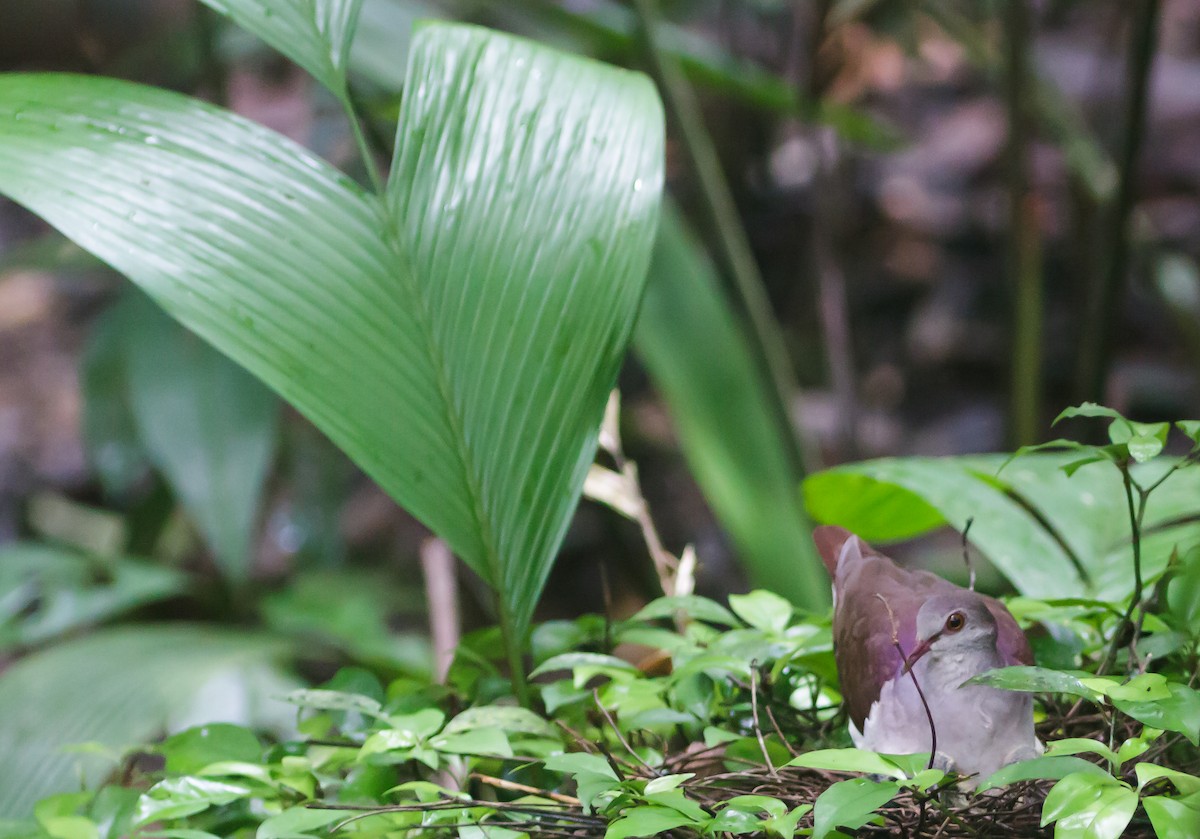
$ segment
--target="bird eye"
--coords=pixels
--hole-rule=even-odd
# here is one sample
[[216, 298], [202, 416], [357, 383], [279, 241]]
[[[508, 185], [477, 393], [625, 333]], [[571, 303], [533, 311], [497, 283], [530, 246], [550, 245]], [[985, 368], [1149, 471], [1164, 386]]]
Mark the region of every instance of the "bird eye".
[[950, 614], [945, 621], [945, 631], [953, 633], [960, 631], [966, 624], [966, 619], [963, 613], [957, 611]]

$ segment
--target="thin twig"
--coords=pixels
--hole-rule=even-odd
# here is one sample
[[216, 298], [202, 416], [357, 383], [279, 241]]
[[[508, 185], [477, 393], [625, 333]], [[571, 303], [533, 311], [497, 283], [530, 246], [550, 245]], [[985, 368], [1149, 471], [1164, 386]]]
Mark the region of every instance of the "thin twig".
[[769, 755], [762, 732], [758, 712], [757, 689], [758, 679], [757, 662], [752, 661], [750, 667], [750, 683], [752, 718], [756, 738], [765, 762], [772, 776], [777, 776], [777, 771]]
[[605, 718], [618, 740], [639, 765], [648, 771], [651, 777], [659, 776], [658, 770], [648, 764], [633, 748], [624, 736], [612, 715], [599, 699], [598, 690], [592, 689], [595, 704]]
[[913, 684], [916, 689], [926, 715], [931, 735], [931, 750], [927, 768], [933, 768], [934, 758], [937, 752], [937, 737], [936, 726], [929, 706], [923, 691], [915, 675], [914, 669], [907, 665], [907, 656], [900, 645], [898, 635], [898, 624], [893, 610], [888, 601], [880, 594], [876, 592], [876, 597], [882, 602], [888, 613], [891, 627], [891, 642], [902, 660], [906, 665], [906, 669]]
[[581, 806], [581, 800], [575, 797], [519, 783], [509, 780], [474, 772], [469, 776], [490, 786], [501, 789], [543, 796], [568, 805]]

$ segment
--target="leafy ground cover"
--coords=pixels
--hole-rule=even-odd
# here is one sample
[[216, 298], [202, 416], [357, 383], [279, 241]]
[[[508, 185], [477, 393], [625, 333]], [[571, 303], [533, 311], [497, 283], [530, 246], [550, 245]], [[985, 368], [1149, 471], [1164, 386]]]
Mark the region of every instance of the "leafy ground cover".
[[[345, 668], [319, 688], [291, 691], [283, 700], [295, 707], [295, 735], [280, 739], [229, 723], [195, 727], [116, 757], [109, 783], [97, 790], [52, 796], [38, 804], [33, 823], [10, 826], [4, 835], [46, 837], [325, 837], [337, 835], [594, 836], [615, 839], [642, 836], [933, 836], [1192, 837], [1200, 830], [1200, 693], [1195, 689], [1200, 628], [1200, 550], [1194, 548], [1135, 580], [1126, 599], [1013, 597], [1008, 604], [1033, 639], [1039, 666], [1006, 668], [976, 678], [995, 687], [1033, 692], [1046, 755], [1005, 767], [989, 778], [959, 779], [932, 767], [927, 755], [889, 756], [848, 748], [828, 621], [764, 590], [729, 597], [728, 606], [696, 595], [663, 596], [624, 621], [596, 615], [538, 624], [532, 634], [531, 707], [517, 704], [501, 631], [482, 630], [465, 638], [443, 683], [407, 677], [384, 684], [366, 668]], [[1072, 480], [1086, 480], [1078, 459], [1113, 464], [1129, 494], [1134, 557], [1143, 551], [1139, 530], [1155, 490], [1194, 461], [1200, 446], [1193, 423], [1178, 424], [1193, 449], [1185, 457], [1166, 460], [1156, 486], [1141, 486], [1128, 470], [1161, 454], [1168, 427], [1135, 425], [1107, 410], [1085, 406], [1080, 412], [1111, 419], [1109, 445], [1073, 449]]]

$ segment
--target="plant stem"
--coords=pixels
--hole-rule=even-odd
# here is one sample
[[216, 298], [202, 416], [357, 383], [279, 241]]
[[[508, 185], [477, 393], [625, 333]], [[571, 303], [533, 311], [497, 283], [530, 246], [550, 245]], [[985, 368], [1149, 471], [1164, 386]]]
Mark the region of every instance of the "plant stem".
[[382, 195], [384, 190], [384, 182], [383, 178], [363, 130], [361, 122], [353, 104], [351, 96], [348, 91], [339, 97], [349, 124], [359, 154], [367, 171], [372, 187], [376, 193]]
[[704, 125], [698, 102], [673, 56], [662, 49], [657, 37], [659, 18], [656, 0], [635, 0], [634, 4], [644, 40], [646, 57], [664, 98], [668, 110], [678, 127], [684, 148], [695, 172], [705, 207], [716, 234], [718, 250], [731, 286], [730, 291], [743, 310], [750, 346], [760, 367], [771, 384], [772, 406], [790, 463], [798, 478], [817, 465], [815, 456], [807, 450], [791, 418], [790, 403], [798, 389], [780, 329], [771, 311], [764, 284], [719, 161], [715, 146]]
[[1034, 127], [1033, 98], [1029, 65], [1031, 24], [1028, 0], [1009, 0], [1006, 6], [1006, 103], [1008, 114], [1008, 174], [1010, 226], [1008, 264], [1009, 281], [1015, 292], [1010, 421], [1013, 446], [1029, 445], [1037, 441], [1041, 415], [1043, 293], [1041, 269], [1041, 248], [1036, 201], [1030, 182], [1029, 154]]
[[[1140, 606], [1143, 590], [1143, 582], [1141, 564], [1141, 528], [1149, 492], [1137, 485], [1132, 479], [1129, 463], [1122, 463], [1121, 469], [1131, 530], [1134, 572], [1134, 588], [1129, 604], [1116, 629], [1107, 654], [1097, 671], [1097, 675], [1105, 675], [1114, 663], [1125, 634], [1133, 625], [1132, 618], [1133, 612]], [[1134, 494], [1135, 486], [1140, 496], [1135, 509]]]
[[532, 699], [525, 673], [522, 652], [525, 646], [523, 637], [519, 637], [515, 630], [512, 617], [502, 601], [499, 605], [500, 628], [510, 670], [510, 676], [516, 697], [521, 706], [530, 710], [532, 706]]
[[1106, 235], [1106, 256], [1081, 338], [1081, 352], [1077, 379], [1079, 388], [1078, 401], [1102, 401], [1105, 382], [1111, 359], [1111, 339], [1115, 329], [1117, 311], [1124, 285], [1129, 253], [1129, 225], [1132, 208], [1137, 163], [1143, 142], [1148, 106], [1148, 84], [1156, 48], [1161, 0], [1135, 0], [1129, 58], [1130, 72], [1124, 105], [1125, 121], [1119, 156], [1119, 179], [1115, 201], [1110, 210]]

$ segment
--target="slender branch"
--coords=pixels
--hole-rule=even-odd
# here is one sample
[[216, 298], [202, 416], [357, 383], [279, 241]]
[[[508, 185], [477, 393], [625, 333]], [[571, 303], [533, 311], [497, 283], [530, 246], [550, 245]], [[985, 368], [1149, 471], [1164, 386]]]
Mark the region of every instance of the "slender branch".
[[1005, 97], [1008, 114], [1008, 133], [1009, 249], [1007, 264], [1009, 282], [1015, 293], [1010, 419], [1010, 432], [1015, 446], [1032, 444], [1037, 441], [1041, 418], [1043, 293], [1040, 234], [1036, 200], [1031, 183], [1029, 158], [1034, 129], [1034, 100], [1031, 89], [1030, 54], [1031, 24], [1028, 0], [1008, 0], [1005, 13], [1006, 51]]
[[777, 777], [777, 771], [770, 757], [762, 732], [759, 720], [757, 694], [758, 696], [758, 679], [757, 662], [752, 661], [750, 668], [750, 679], [752, 719], [758, 744], [766, 765], [772, 777]]
[[1119, 157], [1119, 178], [1116, 197], [1108, 218], [1105, 245], [1107, 252], [1081, 340], [1081, 351], [1077, 381], [1080, 388], [1079, 401], [1102, 401], [1104, 385], [1111, 358], [1111, 339], [1114, 332], [1129, 256], [1129, 225], [1133, 204], [1137, 165], [1144, 138], [1147, 113], [1149, 80], [1156, 49], [1161, 0], [1134, 0], [1129, 61], [1130, 71], [1124, 106], [1125, 122]]
[[815, 454], [808, 452], [791, 418], [791, 399], [798, 389], [781, 331], [772, 313], [761, 276], [727, 182], [723, 174], [715, 146], [704, 125], [698, 102], [675, 57], [662, 48], [657, 35], [659, 18], [656, 0], [635, 0], [634, 4], [645, 45], [646, 57], [671, 115], [678, 126], [683, 145], [695, 172], [704, 204], [716, 233], [718, 249], [731, 283], [731, 292], [740, 305], [748, 322], [747, 337], [759, 365], [771, 383], [772, 409], [780, 429], [786, 454], [796, 475], [802, 476], [817, 464]]

